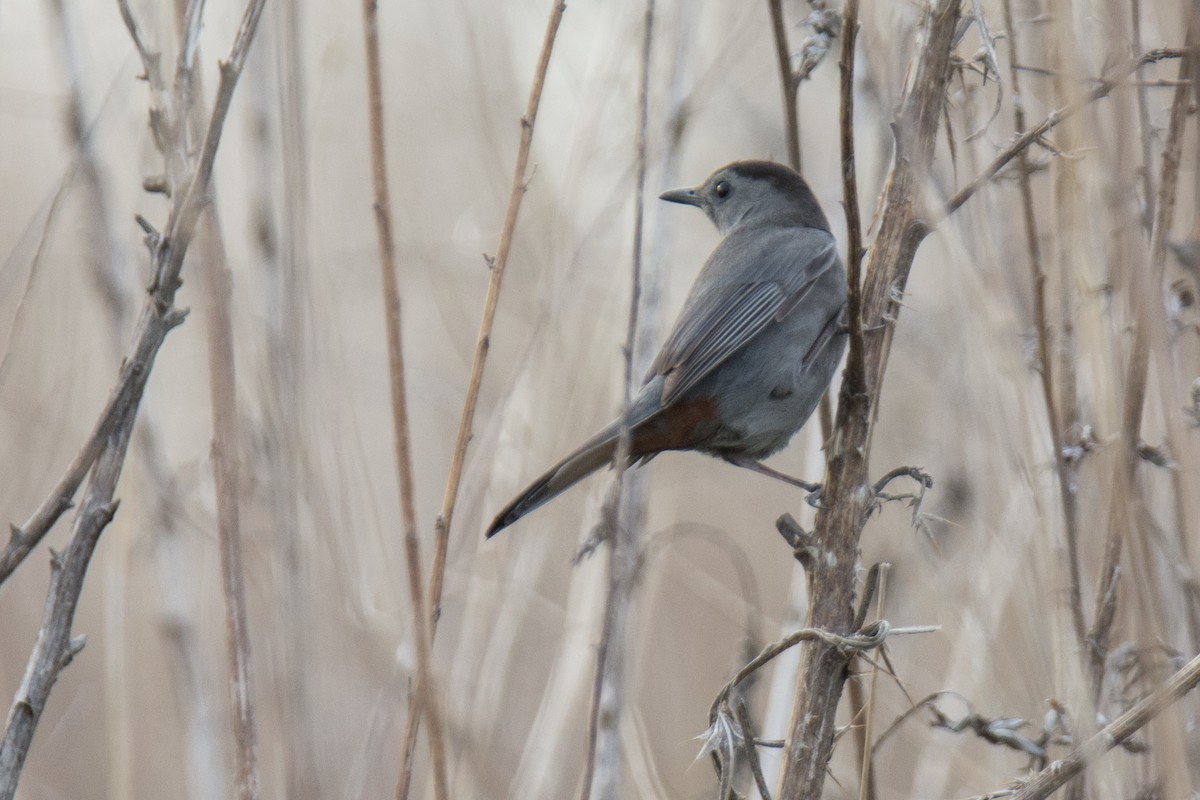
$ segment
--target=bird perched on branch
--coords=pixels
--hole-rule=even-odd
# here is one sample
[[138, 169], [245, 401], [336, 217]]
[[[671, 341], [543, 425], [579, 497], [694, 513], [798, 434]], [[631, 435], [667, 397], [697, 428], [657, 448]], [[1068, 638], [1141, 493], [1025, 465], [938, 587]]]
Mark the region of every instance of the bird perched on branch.
[[[630, 462], [645, 461], [667, 450], [696, 450], [799, 484], [758, 462], [784, 447], [810, 416], [830, 382], [845, 347], [845, 329], [840, 319], [846, 300], [846, 279], [827, 220], [806, 181], [790, 167], [767, 161], [739, 161], [715, 171], [700, 187], [663, 192], [660, 199], [701, 208], [724, 237], [701, 269], [674, 326], [625, 416], [630, 432]], [[489, 538], [614, 459], [622, 424], [618, 419], [554, 466], [500, 511], [486, 533]]]

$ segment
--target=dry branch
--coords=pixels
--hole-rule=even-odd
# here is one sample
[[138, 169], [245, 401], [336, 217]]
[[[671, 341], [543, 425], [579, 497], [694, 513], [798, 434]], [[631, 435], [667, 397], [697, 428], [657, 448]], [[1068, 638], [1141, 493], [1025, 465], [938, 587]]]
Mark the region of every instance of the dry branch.
[[[73, 525], [72, 536], [65, 553], [52, 559], [51, 580], [41, 628], [9, 713], [0, 752], [0, 800], [12, 800], [36, 726], [57, 676], [84, 644], [82, 637], [72, 638], [70, 632], [86, 572], [97, 541], [118, 507], [113, 495], [121, 473], [138, 407], [156, 356], [170, 330], [182, 322], [185, 315], [174, 304], [182, 264], [207, 198], [214, 161], [229, 106], [266, 0], [251, 0], [245, 9], [229, 58], [220, 65], [220, 82], [202, 148], [184, 192], [176, 196], [165, 234], [152, 236], [151, 245], [155, 279], [143, 307], [131, 345], [122, 364], [109, 403], [76, 461], [82, 461], [93, 450], [91, 475]], [[42, 507], [62, 505], [50, 501]]]
[[260, 795], [249, 637], [246, 608], [239, 508], [240, 467], [233, 332], [230, 308], [232, 304], [232, 275], [226, 263], [215, 217], [210, 213], [202, 231], [200, 244], [208, 296], [207, 320], [213, 431], [212, 466], [216, 491], [217, 522], [223, 595], [225, 599], [229, 692], [232, 716], [236, 770], [235, 795], [243, 800], [256, 800]]
[[[1057, 404], [1050, 348], [1050, 337], [1046, 298], [1047, 277], [1043, 265], [1030, 178], [1028, 150], [1024, 148], [1016, 155], [1027, 253], [1032, 281], [1039, 375], [1050, 434], [1062, 508], [1067, 549], [1069, 583], [1068, 588], [1071, 617], [1078, 644], [1082, 647], [1086, 637], [1086, 626], [1083, 615], [1078, 540], [1078, 508], [1072, 467], [1066, 456], [1066, 443]], [[1010, 52], [1010, 90], [1014, 97], [1013, 106], [1014, 127], [1018, 135], [1025, 133], [1026, 125], [1023, 100], [1020, 91], [1019, 54], [1019, 32], [1014, 23], [1010, 0], [1004, 0], [1003, 8]]]
[[1135, 705], [1064, 758], [1051, 764], [1022, 786], [1013, 796], [1013, 800], [1040, 800], [1047, 797], [1105, 753], [1123, 743], [1165, 709], [1194, 688], [1200, 681], [1200, 656], [1196, 656], [1171, 677], [1167, 683]]
[[[811, 548], [817, 556], [808, 561], [811, 626], [837, 634], [848, 634], [854, 616], [853, 603], [858, 544], [870, 505], [867, 471], [872, 423], [891, 337], [891, 326], [899, 312], [899, 302], [915, 252], [927, 229], [918, 222], [920, 195], [932, 161], [933, 147], [947, 82], [959, 8], [957, 0], [940, 0], [927, 9], [917, 60], [910, 70], [910, 82], [894, 129], [896, 153], [888, 179], [882, 217], [868, 264], [861, 320], [862, 328], [873, 332], [863, 343], [863, 391], [856, 391], [850, 381], [843, 381], [824, 488], [825, 505], [818, 513]], [[826, 766], [832, 751], [837, 707], [841, 694], [850, 653], [823, 640], [807, 648], [794, 708], [781, 793], [782, 798], [819, 798], [822, 794]]]

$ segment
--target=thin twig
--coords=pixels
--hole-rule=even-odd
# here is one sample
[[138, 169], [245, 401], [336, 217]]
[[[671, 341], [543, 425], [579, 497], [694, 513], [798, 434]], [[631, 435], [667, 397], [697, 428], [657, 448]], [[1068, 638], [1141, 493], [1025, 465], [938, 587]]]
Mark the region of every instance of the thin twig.
[[1020, 135], [993, 159], [979, 174], [958, 191], [928, 223], [931, 227], [935, 226], [960, 207], [995, 176], [999, 171], [1028, 147], [1066, 119], [1097, 100], [1104, 98], [1116, 88], [1124, 83], [1126, 78], [1140, 67], [1163, 59], [1180, 57], [1182, 50], [1152, 50], [1112, 71], [1108, 77], [1100, 79], [1098, 85], [1081, 98], [1049, 113], [1043, 121], [1033, 128]]
[[799, 84], [791, 65], [791, 57], [782, 5], [782, 0], [768, 0], [775, 50], [777, 59], [785, 121], [785, 132], [787, 144], [788, 164], [798, 172], [802, 170], [797, 101]]
[[[466, 451], [472, 437], [473, 422], [482, 382], [499, 295], [520, 208], [527, 186], [527, 172], [531, 145], [542, 91], [556, 36], [566, 5], [562, 0], [553, 0], [525, 112], [520, 121], [521, 131], [511, 189], [496, 256], [490, 263], [491, 273], [472, 362], [472, 366], [440, 512], [435, 521], [435, 542], [430, 574], [428, 613], [430, 619], [429, 636], [431, 646], [437, 632], [451, 525], [466, 456]], [[401, 755], [401, 777], [411, 771], [412, 754], [420, 721], [421, 709], [411, 702], [408, 709]], [[396, 793], [400, 800], [408, 796], [403, 777]]]
[[825, 630], [811, 627], [799, 629], [768, 645], [754, 658], [740, 669], [720, 690], [711, 707], [713, 711], [726, 701], [731, 692], [758, 670], [789, 649], [803, 642], [819, 641], [846, 653], [864, 652], [879, 647], [889, 636], [933, 633], [941, 629], [937, 626], [909, 626], [893, 628], [886, 621], [882, 620], [866, 625], [856, 633], [845, 636]]
[[[368, 87], [368, 118], [370, 133], [375, 220], [385, 316], [395, 463], [398, 481], [404, 531], [403, 535], [417, 657], [416, 691], [410, 699], [409, 718], [417, 719], [414, 707], [423, 711], [429, 722], [429, 744], [432, 757], [434, 794], [437, 800], [449, 798], [442, 723], [432, 669], [430, 622], [425, 605], [425, 594], [416, 517], [412, 461], [403, 355], [401, 310], [387, 177], [381, 57], [379, 47], [377, 0], [364, 0], [362, 6]], [[397, 798], [407, 798], [411, 779], [412, 739], [405, 743], [396, 793]]]
[[[874, 712], [879, 666], [873, 662], [871, 669], [870, 687], [865, 708], [865, 723], [861, 726], [863, 742], [861, 749], [860, 788], [859, 800], [874, 800], [878, 795], [873, 767], [873, 747], [871, 743], [874, 731]], [[875, 564], [871, 571], [877, 576], [878, 590], [877, 615], [882, 617], [886, 599], [886, 578], [889, 564]]]
[[118, 508], [113, 496], [120, 475], [136, 415], [154, 359], [169, 331], [182, 322], [185, 315], [174, 307], [180, 270], [207, 193], [218, 145], [232, 96], [266, 0], [250, 0], [246, 7], [228, 60], [222, 63], [216, 100], [200, 153], [186, 191], [176, 197], [167, 229], [171, 236], [158, 239], [153, 251], [156, 280], [147, 297], [130, 347], [109, 397], [121, 401], [99, 419], [94, 430], [108, 428], [75, 519], [70, 543], [64, 554], [53, 558], [49, 592], [37, 640], [9, 712], [0, 752], [0, 800], [12, 800], [32, 738], [54, 682], [84, 643], [83, 637], [71, 637], [70, 632], [86, 572], [99, 537]]
[[435, 632], [440, 606], [449, 534], [465, 460], [466, 450], [472, 435], [473, 422], [503, 277], [507, 264], [521, 203], [527, 188], [527, 170], [532, 139], [543, 87], [556, 36], [566, 5], [562, 0], [552, 0], [550, 13], [524, 116], [520, 120], [521, 134], [508, 204], [496, 255], [490, 266], [491, 275], [486, 296], [465, 400], [442, 504], [435, 526], [436, 535], [430, 583], [430, 606]]
[[761, 800], [771, 800], [771, 794], [759, 761], [750, 713], [744, 700], [739, 698], [735, 705], [737, 720], [742, 732], [742, 742]]
[[1105, 753], [1123, 743], [1160, 713], [1193, 689], [1200, 681], [1200, 656], [1196, 656], [1178, 671], [1163, 685], [1120, 716], [1063, 759], [1053, 762], [1021, 787], [1013, 796], [1013, 800], [1040, 800], [1047, 797]]

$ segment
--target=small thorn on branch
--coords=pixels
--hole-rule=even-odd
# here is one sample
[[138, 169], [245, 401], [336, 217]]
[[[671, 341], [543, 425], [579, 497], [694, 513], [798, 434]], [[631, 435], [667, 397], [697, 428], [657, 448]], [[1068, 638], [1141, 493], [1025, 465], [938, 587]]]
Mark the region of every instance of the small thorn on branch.
[[1172, 458], [1165, 445], [1153, 446], [1143, 440], [1139, 440], [1136, 446], [1136, 452], [1139, 457], [1144, 460], [1155, 466], [1169, 470], [1174, 470], [1178, 468], [1178, 464]]
[[82, 651], [87, 643], [87, 638], [86, 634], [79, 634], [70, 639], [65, 650], [61, 666], [64, 667], [68, 665], [78, 653]]
[[190, 311], [187, 307], [182, 309], [176, 308], [171, 308], [164, 314], [163, 318], [164, 324], [168, 325], [168, 329], [172, 329], [180, 325], [184, 322]]
[[803, 529], [790, 513], [785, 513], [777, 519], [776, 524], [777, 529], [785, 541], [793, 551], [798, 559], [803, 563], [811, 559], [810, 549], [812, 540], [811, 534]]
[[882, 494], [884, 489], [896, 478], [908, 476], [927, 490], [933, 488], [933, 478], [919, 467], [911, 466], [901, 466], [891, 470], [875, 483], [873, 487], [874, 494], [878, 495]]
[[152, 255], [157, 252], [162, 242], [162, 237], [160, 233], [150, 221], [140, 214], [135, 214], [135, 220], [145, 234], [143, 241]]
[[161, 194], [170, 198], [170, 189], [166, 177], [162, 175], [157, 175], [144, 177], [142, 184], [144, 191], [153, 194]]

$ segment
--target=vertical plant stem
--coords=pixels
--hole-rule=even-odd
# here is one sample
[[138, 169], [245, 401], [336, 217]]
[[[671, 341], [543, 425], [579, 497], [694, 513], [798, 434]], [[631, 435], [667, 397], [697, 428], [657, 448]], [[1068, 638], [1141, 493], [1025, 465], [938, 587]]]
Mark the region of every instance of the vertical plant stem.
[[1162, 157], [1149, 252], [1149, 276], [1134, 276], [1131, 286], [1134, 321], [1134, 336], [1127, 367], [1122, 415], [1122, 449], [1114, 477], [1113, 499], [1097, 592], [1097, 599], [1089, 653], [1094, 702], [1099, 703], [1110, 636], [1115, 616], [1121, 553], [1125, 532], [1134, 522], [1131, 512], [1140, 493], [1137, 482], [1138, 448], [1150, 357], [1151, 326], [1162, 325], [1161, 292], [1165, 271], [1166, 245], [1173, 219], [1190, 85], [1187, 81], [1195, 49], [1200, 41], [1200, 0], [1192, 0], [1187, 20], [1185, 49], [1190, 55], [1180, 61], [1179, 78], [1174, 89], [1167, 135]]
[[865, 378], [863, 360], [863, 335], [861, 313], [861, 283], [862, 237], [856, 174], [856, 163], [854, 145], [854, 106], [853, 101], [855, 49], [858, 27], [858, 0], [847, 0], [844, 4], [839, 63], [840, 77], [840, 108], [839, 125], [844, 205], [847, 221], [847, 311], [850, 330], [849, 352], [845, 379], [850, 385], [850, 391], [857, 393], [865, 392]]
[[778, 65], [785, 122], [785, 132], [787, 144], [788, 164], [799, 173], [802, 165], [797, 102], [799, 82], [791, 65], [791, 56], [782, 4], [782, 0], [767, 0], [771, 18], [773, 38]]
[[222, 585], [226, 608], [226, 634], [235, 761], [235, 795], [241, 800], [256, 800], [260, 795], [252, 672], [246, 607], [239, 513], [240, 455], [231, 308], [233, 298], [231, 274], [224, 257], [225, 251], [214, 212], [211, 208], [201, 228], [200, 247], [208, 299], [207, 319], [210, 383], [213, 428], [212, 465], [216, 490], [217, 521]]
[[[1065, 436], [1061, 426], [1055, 394], [1046, 297], [1046, 275], [1043, 264], [1031, 186], [1028, 152], [1023, 148], [1017, 156], [1018, 182], [1021, 199], [1027, 252], [1032, 280], [1039, 375], [1052, 445], [1064, 522], [1064, 531], [1067, 548], [1069, 605], [1073, 629], [1081, 652], [1086, 652], [1086, 625], [1083, 612], [1079, 549], [1077, 496], [1073, 471], [1067, 460]], [[1026, 132], [1026, 121], [1020, 83], [1018, 30], [1014, 23], [1010, 0], [1002, 0], [1010, 54], [1010, 83], [1013, 100], [1014, 128], [1018, 136]]]
[[[387, 176], [383, 105], [382, 71], [378, 37], [377, 0], [364, 0], [362, 8], [368, 84], [368, 104], [374, 200], [373, 205], [380, 259], [380, 268], [385, 315], [395, 457], [404, 532], [404, 541], [418, 665], [416, 704], [427, 716], [429, 723], [428, 736], [433, 768], [434, 793], [437, 800], [449, 798], [442, 726], [432, 668], [430, 622], [425, 605], [425, 592], [416, 517], [411, 448], [403, 356], [401, 307], [396, 267]], [[411, 760], [402, 757], [402, 768], [397, 787], [398, 797], [406, 796], [411, 776]], [[408, 755], [412, 751], [406, 746], [404, 752]], [[415, 711], [410, 703], [410, 716]]]
[[[870, 663], [870, 685], [864, 710], [865, 718], [860, 724], [863, 731], [863, 740], [860, 775], [859, 800], [873, 800], [878, 796], [873, 765], [874, 710], [879, 669], [877, 663]], [[882, 619], [886, 598], [888, 564], [884, 564], [879, 571], [879, 586], [877, 606], [877, 618]]]
[[[791, 57], [784, 14], [781, 0], [767, 0], [770, 14], [781, 87], [787, 152], [789, 165], [798, 172], [802, 172], [802, 159], [798, 113], [798, 94], [800, 79], [791, 65]], [[833, 417], [831, 396], [828, 389], [819, 400], [818, 415], [822, 442], [828, 441], [833, 425]]]
[[641, 296], [644, 201], [647, 149], [649, 68], [653, 38], [655, 0], [646, 0], [639, 77], [637, 126], [635, 147], [636, 163], [630, 305], [624, 350], [623, 415], [614, 462], [616, 494], [609, 523], [609, 575], [604, 622], [598, 651], [582, 797], [586, 799], [594, 795], [601, 800], [616, 800], [623, 795], [621, 788], [622, 767], [620, 726], [625, 699], [629, 622], [641, 551], [640, 532], [636, 514], [626, 501], [626, 475], [631, 445], [631, 434], [627, 421], [627, 413], [633, 398], [634, 363]]
[[550, 13], [525, 112], [520, 121], [521, 134], [509, 200], [485, 300], [467, 391], [442, 504], [435, 526], [436, 536], [430, 587], [431, 609], [434, 619], [434, 630], [439, 615], [446, 555], [455, 504], [465, 462], [466, 450], [472, 435], [473, 423], [497, 305], [520, 208], [527, 187], [526, 174], [537, 113], [553, 47], [566, 4], [560, 0], [552, 0]]
[[[810, 581], [810, 626], [845, 636], [851, 630], [859, 538], [869, 509], [868, 463], [873, 413], [877, 406], [894, 324], [900, 309], [900, 301], [916, 250], [928, 229], [920, 219], [919, 200], [931, 163], [959, 17], [957, 0], [936, 0], [925, 11], [921, 37], [896, 125], [896, 154], [888, 178], [879, 229], [867, 265], [862, 317], [865, 329], [878, 331], [863, 343], [863, 362], [866, 392], [855, 392], [847, 380], [842, 385], [824, 485], [826, 502], [818, 512], [807, 568]], [[816, 641], [806, 647], [804, 664], [795, 698], [780, 797], [786, 800], [815, 800], [822, 796], [825, 772], [832, 751], [836, 716], [850, 653], [826, 641]]]
[[[468, 445], [472, 436], [473, 422], [490, 344], [490, 336], [520, 208], [526, 189], [526, 175], [537, 114], [553, 47], [566, 5], [562, 0], [553, 0], [525, 112], [520, 121], [521, 131], [511, 189], [496, 256], [491, 265], [491, 275], [485, 300], [465, 399], [440, 512], [435, 522], [435, 542], [430, 574], [428, 614], [430, 621], [429, 633], [431, 644], [437, 630], [451, 526]], [[413, 749], [420, 722], [420, 707], [410, 702], [406, 722], [401, 757], [401, 775], [396, 797], [400, 800], [408, 797], [407, 776], [411, 774]]]
[[155, 233], [152, 239], [154, 282], [145, 301], [130, 345], [110, 394], [110, 404], [95, 425], [98, 453], [73, 526], [72, 538], [65, 553], [52, 559], [51, 579], [41, 628], [10, 710], [0, 744], [0, 800], [12, 800], [36, 727], [57, 677], [84, 645], [83, 637], [71, 637], [71, 629], [87, 570], [100, 536], [116, 512], [115, 489], [122, 470], [136, 416], [153, 363], [168, 333], [186, 316], [174, 306], [181, 268], [209, 187], [215, 156], [232, 97], [266, 0], [248, 0], [228, 60], [221, 64], [221, 78], [205, 137], [184, 191], [174, 196], [166, 236]]

